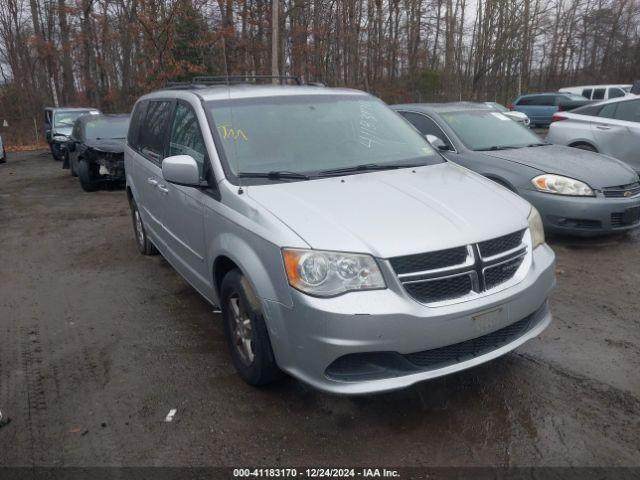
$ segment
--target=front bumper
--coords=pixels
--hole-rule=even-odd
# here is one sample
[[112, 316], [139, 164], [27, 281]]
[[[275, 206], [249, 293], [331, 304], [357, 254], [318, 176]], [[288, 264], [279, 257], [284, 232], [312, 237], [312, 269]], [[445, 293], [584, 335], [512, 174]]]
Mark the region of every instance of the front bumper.
[[[546, 244], [535, 249], [530, 269], [524, 279], [511, 288], [463, 302], [439, 307], [424, 306], [411, 299], [405, 292], [385, 261], [380, 264], [388, 284], [388, 289], [365, 292], [355, 292], [329, 299], [314, 298], [292, 289], [294, 307], [289, 308], [277, 302], [263, 300], [264, 311], [276, 360], [279, 366], [293, 376], [323, 391], [340, 394], [365, 394], [395, 390], [429, 379], [445, 375], [483, 363], [506, 353], [542, 332], [552, 319], [546, 300], [555, 284], [554, 254]], [[507, 342], [474, 356], [462, 358], [452, 363], [407, 370], [377, 365], [378, 372], [375, 379], [365, 379], [354, 376], [335, 377], [329, 367], [336, 361], [347, 355], [389, 352], [403, 356], [463, 343], [495, 332], [529, 317], [528, 327]], [[490, 313], [491, 321], [480, 320], [485, 313]]]
[[100, 155], [98, 158], [91, 160], [96, 166], [95, 170], [97, 174], [97, 179], [110, 182], [124, 182], [125, 180], [124, 158], [122, 154], [117, 154], [108, 153]]
[[633, 209], [640, 209], [640, 196], [628, 198], [607, 198], [603, 196], [589, 197], [579, 197], [563, 196], [528, 190], [523, 190], [518, 193], [536, 207], [541, 214], [546, 232], [585, 236], [608, 234], [626, 231], [640, 226], [640, 217], [626, 213]]

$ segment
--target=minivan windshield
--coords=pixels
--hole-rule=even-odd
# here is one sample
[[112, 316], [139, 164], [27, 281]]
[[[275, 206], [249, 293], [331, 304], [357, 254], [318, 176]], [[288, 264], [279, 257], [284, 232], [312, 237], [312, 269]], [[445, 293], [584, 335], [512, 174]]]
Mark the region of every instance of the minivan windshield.
[[479, 111], [463, 111], [443, 113], [441, 117], [454, 131], [465, 145], [472, 150], [495, 150], [539, 145], [544, 144], [541, 139], [525, 127], [499, 112], [484, 110]]
[[99, 140], [116, 139], [124, 139], [127, 134], [129, 119], [128, 117], [117, 117], [113, 118], [99, 118], [87, 120], [85, 124], [85, 135], [87, 139]]
[[320, 95], [298, 95], [209, 101], [207, 105], [215, 125], [217, 140], [222, 146], [229, 168], [233, 176], [248, 176], [248, 172], [255, 174], [272, 174], [265, 176], [270, 180], [299, 179], [326, 174], [358, 173], [365, 171], [440, 163], [445, 161], [412, 126], [378, 99], [367, 95], [324, 94]]

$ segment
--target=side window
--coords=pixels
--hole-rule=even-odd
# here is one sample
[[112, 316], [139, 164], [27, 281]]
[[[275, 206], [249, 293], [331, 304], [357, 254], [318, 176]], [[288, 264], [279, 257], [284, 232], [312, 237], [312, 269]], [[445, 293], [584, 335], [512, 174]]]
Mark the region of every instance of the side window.
[[516, 102], [516, 105], [523, 106], [529, 106], [534, 104], [533, 101], [534, 97], [524, 97], [522, 98]]
[[439, 126], [430, 118], [421, 114], [409, 112], [401, 112], [401, 115], [404, 117], [424, 135], [433, 135], [441, 139], [449, 148], [453, 150], [453, 147], [447, 137]]
[[608, 90], [608, 99], [621, 97], [625, 96], [625, 95], [624, 91], [617, 87], [610, 87]]
[[611, 103], [613, 104], [608, 104], [601, 108], [598, 114], [599, 117], [608, 118], [615, 118], [615, 114], [618, 103]]
[[583, 89], [582, 93], [580, 94], [584, 97], [588, 99], [591, 99], [591, 96], [593, 89], [589, 88], [590, 89]]
[[137, 103], [131, 116], [128, 132], [127, 139], [128, 144], [134, 149], [139, 150], [138, 137], [139, 127], [142, 120], [146, 111], [147, 101], [142, 101]]
[[143, 128], [139, 128], [139, 133], [138, 137], [139, 145], [139, 149], [141, 153], [148, 156], [154, 160], [159, 161], [163, 159], [167, 127], [171, 111], [172, 101], [149, 101], [147, 106], [145, 118], [142, 124]]
[[74, 124], [73, 129], [71, 135], [72, 138], [77, 141], [81, 141], [82, 140], [81, 135], [81, 122], [77, 121]]
[[175, 110], [171, 126], [170, 138], [168, 155], [189, 155], [197, 162], [201, 179], [204, 179], [204, 169], [206, 154], [206, 148], [203, 139], [198, 120], [192, 108], [182, 103], [178, 103]]
[[595, 100], [597, 100], [604, 99], [605, 95], [605, 89], [603, 88], [597, 88], [593, 90], [593, 95], [592, 99]]
[[635, 122], [640, 122], [640, 100], [634, 100], [630, 101], [626, 101], [618, 103], [618, 107], [615, 113], [615, 118], [619, 120]]

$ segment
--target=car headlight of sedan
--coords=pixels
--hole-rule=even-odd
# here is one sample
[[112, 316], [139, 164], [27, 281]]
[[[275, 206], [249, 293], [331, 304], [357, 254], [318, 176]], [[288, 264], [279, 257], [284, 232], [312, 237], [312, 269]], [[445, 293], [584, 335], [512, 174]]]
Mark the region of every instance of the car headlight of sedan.
[[350, 291], [380, 289], [387, 288], [382, 275], [374, 258], [370, 255], [303, 249], [292, 249], [286, 248], [282, 251], [287, 277], [291, 286], [301, 291], [315, 296], [326, 297], [335, 296]]
[[537, 190], [548, 193], [573, 196], [594, 196], [593, 190], [584, 182], [571, 178], [553, 174], [543, 174], [532, 179], [532, 183]]
[[534, 249], [538, 246], [545, 243], [545, 237], [542, 219], [539, 213], [533, 206], [528, 218], [529, 228], [531, 235], [532, 245], [532, 249]]

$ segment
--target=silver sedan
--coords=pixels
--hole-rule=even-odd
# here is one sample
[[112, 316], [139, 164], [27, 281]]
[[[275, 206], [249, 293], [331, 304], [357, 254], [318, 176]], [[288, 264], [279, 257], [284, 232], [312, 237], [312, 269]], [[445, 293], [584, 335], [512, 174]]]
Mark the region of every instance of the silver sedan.
[[553, 144], [566, 145], [609, 155], [625, 162], [640, 173], [640, 96], [627, 96], [579, 108], [569, 112], [560, 112], [554, 115], [548, 134], [547, 140]]

